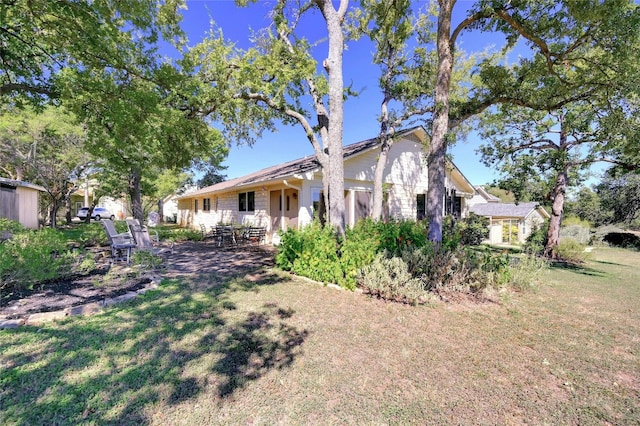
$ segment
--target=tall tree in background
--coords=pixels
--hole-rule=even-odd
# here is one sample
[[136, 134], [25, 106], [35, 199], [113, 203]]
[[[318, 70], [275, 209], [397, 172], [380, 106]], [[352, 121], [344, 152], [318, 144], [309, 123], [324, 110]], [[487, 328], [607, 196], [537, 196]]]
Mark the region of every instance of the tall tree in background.
[[596, 193], [600, 200], [601, 209], [605, 212], [610, 212], [609, 223], [622, 224], [636, 229], [640, 228], [640, 174], [632, 173], [621, 173], [614, 168], [609, 170], [606, 177], [595, 187]]
[[[143, 182], [153, 182], [163, 170], [181, 171], [198, 161], [218, 165], [227, 154], [228, 150], [219, 133], [185, 105], [185, 98], [179, 90], [189, 86], [190, 77], [168, 64], [163, 64], [152, 79], [143, 79], [125, 72], [98, 73], [89, 75], [81, 73], [77, 76], [86, 87], [90, 83], [101, 90], [92, 90], [93, 95], [89, 98], [82, 96], [67, 96], [76, 111], [88, 123], [89, 131], [88, 150], [98, 158], [102, 159], [102, 177], [114, 191], [121, 187], [130, 198], [134, 217], [143, 222]], [[75, 86], [71, 85], [64, 90], [73, 91]], [[150, 187], [150, 194], [155, 191]]]
[[[48, 107], [40, 113], [35, 113], [29, 109], [3, 108], [0, 117], [0, 151], [3, 155], [0, 159], [0, 168], [20, 180], [26, 179], [45, 188], [48, 196], [48, 216], [50, 227], [56, 227], [57, 211], [69, 201], [72, 193], [77, 190], [81, 179], [91, 165], [92, 157], [85, 151], [86, 134], [84, 129], [74, 124], [75, 118], [59, 107]], [[70, 211], [66, 216], [70, 221]]]
[[[222, 122], [229, 139], [251, 143], [264, 130], [273, 130], [276, 120], [301, 127], [312, 146], [323, 173], [324, 196], [327, 201], [329, 222], [340, 233], [344, 233], [345, 219], [343, 158], [343, 104], [348, 91], [344, 87], [342, 71], [345, 26], [344, 21], [349, 1], [341, 0], [336, 8], [331, 0], [317, 0], [301, 3], [279, 0], [272, 11], [273, 26], [254, 35], [255, 47], [244, 51], [232, 47], [225, 42], [221, 33], [213, 33], [190, 52], [184, 64], [191, 64], [205, 84], [197, 90], [202, 110], [209, 113], [214, 120]], [[327, 33], [328, 47], [320, 54], [315, 51], [316, 43], [305, 38], [301, 22], [315, 10], [320, 11]], [[314, 57], [314, 53], [324, 58], [321, 69]]]
[[545, 256], [553, 257], [558, 242], [566, 191], [572, 174], [597, 161], [621, 162], [620, 149], [629, 146], [629, 129], [636, 121], [636, 112], [626, 100], [627, 96], [634, 96], [639, 77], [635, 54], [640, 48], [640, 9], [634, 3], [623, 0], [614, 0], [600, 3], [581, 2], [551, 3], [539, 2], [528, 4], [526, 20], [521, 13], [498, 12], [490, 28], [503, 30], [510, 38], [522, 37], [533, 49], [533, 56], [514, 66], [495, 66], [484, 68], [483, 78], [493, 96], [504, 103], [487, 121], [486, 136], [493, 139], [495, 145], [483, 147], [484, 158], [490, 162], [501, 161], [506, 165], [513, 164], [512, 171], [526, 172], [527, 168], [554, 172], [552, 189], [549, 195], [552, 205], [552, 210]]
[[[467, 118], [497, 104], [529, 105], [541, 111], [561, 107], [557, 103], [560, 98], [570, 100], [570, 90], [576, 100], [586, 98], [595, 93], [603, 93], [611, 89], [609, 83], [622, 80], [633, 67], [632, 61], [637, 29], [637, 6], [628, 0], [613, 0], [599, 3], [587, 2], [568, 2], [522, 0], [518, 2], [487, 0], [478, 1], [470, 9], [466, 17], [453, 28], [452, 19], [455, 0], [438, 0], [438, 13], [436, 45], [437, 57], [434, 110], [428, 156], [429, 160], [429, 187], [427, 197], [427, 214], [429, 218], [429, 238], [433, 241], [441, 241], [446, 148], [453, 137], [451, 130]], [[478, 65], [477, 71], [482, 83], [471, 90], [469, 98], [451, 102], [451, 77], [455, 58], [454, 53], [458, 37], [466, 30], [501, 32], [507, 36], [505, 50], [517, 46], [522, 52], [515, 66], [500, 65], [487, 61]]]

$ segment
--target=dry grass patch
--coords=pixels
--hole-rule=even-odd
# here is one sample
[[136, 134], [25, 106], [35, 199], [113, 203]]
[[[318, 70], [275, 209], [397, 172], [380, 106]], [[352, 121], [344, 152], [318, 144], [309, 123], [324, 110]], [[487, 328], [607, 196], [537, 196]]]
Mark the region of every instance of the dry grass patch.
[[640, 312], [640, 253], [599, 248], [583, 269], [552, 269], [538, 292], [512, 295], [500, 304], [410, 306], [376, 300], [354, 292], [340, 291], [264, 271], [220, 284], [212, 279], [208, 290], [193, 293], [179, 281], [165, 283], [158, 291], [94, 317], [77, 318], [38, 329], [28, 328], [0, 331], [0, 424], [76, 423], [212, 424], [637, 424], [640, 413]]

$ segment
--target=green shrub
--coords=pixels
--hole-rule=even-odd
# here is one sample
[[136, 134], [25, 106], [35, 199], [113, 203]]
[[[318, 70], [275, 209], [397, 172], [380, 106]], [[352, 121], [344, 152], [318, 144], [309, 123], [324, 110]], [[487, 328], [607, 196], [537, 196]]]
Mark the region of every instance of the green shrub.
[[378, 252], [386, 251], [391, 254], [398, 255], [405, 249], [409, 247], [423, 247], [427, 242], [427, 230], [424, 223], [411, 220], [397, 220], [386, 222], [376, 222], [380, 238], [380, 245]]
[[554, 258], [571, 263], [581, 263], [587, 260], [589, 256], [589, 253], [585, 252], [585, 245], [572, 238], [565, 238], [560, 240], [558, 246], [554, 248]]
[[542, 225], [536, 225], [529, 236], [528, 236], [524, 245], [524, 252], [530, 254], [537, 255], [541, 255], [544, 251], [547, 241], [548, 233], [549, 221], [545, 221]]
[[348, 288], [355, 288], [356, 284], [356, 278], [360, 269], [366, 265], [371, 264], [379, 251], [381, 246], [380, 233], [380, 225], [376, 222], [370, 219], [364, 219], [357, 222], [354, 227], [346, 229], [346, 237], [340, 248], [340, 264], [343, 272], [344, 286]]
[[289, 230], [281, 236], [280, 250], [276, 258], [276, 264], [284, 270], [289, 270], [298, 275], [304, 276], [314, 280], [326, 283], [335, 283], [345, 286], [343, 275], [338, 255], [338, 242], [333, 228], [327, 226], [323, 227], [317, 220], [299, 231]]
[[602, 241], [614, 247], [619, 247], [631, 249], [640, 250], [640, 237], [632, 233], [623, 231], [621, 232], [611, 232], [605, 235]]
[[569, 216], [564, 216], [562, 220], [562, 227], [579, 226], [589, 229], [591, 228], [591, 224], [589, 221], [582, 219], [579, 217], [575, 215], [567, 215]]
[[457, 220], [450, 216], [445, 217], [443, 225], [443, 244], [450, 249], [455, 249], [459, 244], [466, 245], [479, 245], [489, 237], [489, 219], [485, 217], [471, 213], [469, 217]]
[[90, 223], [83, 223], [78, 226], [80, 233], [76, 238], [82, 245], [86, 247], [97, 246], [103, 246], [108, 244], [108, 239], [104, 228], [101, 223], [95, 222]]
[[595, 229], [595, 231], [592, 237], [591, 244], [609, 244], [604, 241], [605, 236], [611, 233], [617, 233], [624, 232], [624, 230], [617, 226], [613, 225], [604, 225], [606, 226], [601, 226]]
[[36, 231], [29, 231], [14, 235], [12, 239], [0, 245], [0, 277], [3, 287], [8, 286], [16, 288], [31, 288], [37, 283], [62, 277], [72, 273], [72, 267], [77, 257], [69, 251], [63, 234], [56, 230], [48, 228]]
[[413, 277], [403, 259], [398, 257], [387, 257], [385, 254], [381, 253], [377, 255], [372, 263], [362, 268], [357, 277], [357, 284], [368, 293], [387, 300], [393, 300], [407, 303], [416, 304], [426, 296], [422, 281]]
[[282, 234], [275, 265], [284, 270], [324, 282], [332, 282], [350, 289], [355, 288], [357, 274], [360, 268], [372, 262], [378, 252], [398, 253], [409, 247], [421, 247], [427, 244], [426, 231], [423, 225], [414, 221], [401, 221], [379, 222], [368, 219], [360, 220], [353, 228], [346, 229], [346, 239], [341, 242], [330, 228], [323, 228], [318, 222], [299, 230], [289, 229]]
[[470, 287], [470, 264], [467, 260], [466, 256], [466, 252], [460, 249], [449, 249], [443, 246], [438, 249], [436, 245], [428, 244], [421, 248], [411, 249], [406, 250], [402, 253], [402, 257], [412, 275], [421, 279], [424, 290], [438, 292], [444, 289], [455, 291], [468, 291]]
[[275, 257], [276, 266], [285, 271], [292, 271], [294, 262], [300, 255], [303, 249], [302, 242], [302, 233], [294, 228], [288, 228], [286, 231], [280, 234], [280, 242], [278, 246], [278, 251]]
[[4, 218], [0, 217], [0, 234], [6, 232], [13, 234], [19, 233], [27, 231], [25, 227], [17, 221]]

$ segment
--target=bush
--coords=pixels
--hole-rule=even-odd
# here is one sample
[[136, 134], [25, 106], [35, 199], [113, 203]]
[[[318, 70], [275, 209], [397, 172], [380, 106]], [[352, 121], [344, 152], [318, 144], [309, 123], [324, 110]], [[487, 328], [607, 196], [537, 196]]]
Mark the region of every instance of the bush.
[[548, 263], [543, 259], [536, 256], [526, 255], [515, 259], [517, 260], [511, 265], [511, 276], [510, 285], [514, 288], [521, 291], [525, 291], [533, 289], [538, 281], [540, 280], [543, 272], [548, 269]]
[[574, 215], [571, 215], [563, 217], [562, 222], [563, 227], [578, 226], [580, 226], [589, 229], [591, 228], [591, 223], [588, 221], [580, 218], [580, 217]]
[[3, 286], [10, 286], [16, 288], [31, 288], [37, 283], [62, 277], [72, 273], [72, 266], [77, 257], [68, 250], [66, 240], [61, 232], [48, 228], [36, 231], [27, 231], [14, 235], [12, 239], [0, 245], [0, 278]]
[[17, 221], [12, 220], [5, 218], [0, 217], [0, 234], [6, 232], [13, 234], [19, 233], [27, 231], [25, 227]]
[[158, 232], [160, 240], [167, 240], [176, 242], [187, 241], [201, 241], [203, 238], [202, 232], [190, 228], [172, 227], [171, 228], [157, 227]]
[[629, 248], [637, 250], [640, 250], [640, 237], [632, 233], [626, 232], [610, 232], [603, 237], [603, 242], [607, 243], [612, 246], [617, 247], [625, 248]]
[[348, 288], [355, 288], [357, 275], [360, 269], [365, 266], [371, 264], [376, 256], [381, 250], [380, 225], [376, 222], [370, 219], [364, 219], [357, 222], [354, 227], [346, 229], [346, 237], [340, 248], [340, 264], [343, 272], [344, 286]]
[[299, 275], [307, 277], [320, 282], [344, 284], [343, 275], [338, 256], [338, 242], [333, 229], [329, 226], [323, 227], [319, 222], [315, 221], [299, 231], [289, 230], [282, 235], [281, 242], [281, 249], [276, 257], [276, 264], [284, 270], [289, 270]]
[[82, 245], [86, 247], [97, 246], [103, 246], [108, 244], [108, 239], [104, 228], [101, 223], [95, 222], [86, 224], [84, 223], [79, 225], [77, 228], [81, 230], [79, 234], [76, 238]]
[[594, 235], [593, 233], [591, 244], [609, 244], [604, 241], [604, 239], [608, 234], [613, 233], [624, 233], [625, 231], [619, 227], [614, 225], [607, 225], [596, 228]]
[[414, 304], [418, 303], [425, 295], [422, 281], [413, 277], [409, 271], [406, 263], [400, 257], [387, 257], [385, 254], [381, 253], [377, 255], [372, 263], [366, 266], [358, 273], [357, 278], [358, 285], [367, 292], [380, 298]]
[[567, 238], [571, 238], [577, 241], [581, 244], [586, 245], [591, 242], [591, 233], [590, 228], [579, 224], [564, 226], [560, 229], [560, 240]]
[[571, 263], [582, 263], [588, 259], [589, 255], [585, 250], [585, 245], [572, 238], [565, 238], [560, 240], [558, 246], [554, 248], [554, 258]]
[[545, 221], [543, 225], [536, 225], [529, 236], [527, 238], [524, 247], [524, 252], [530, 254], [535, 255], [539, 255], [543, 254], [547, 241], [548, 233], [549, 221]]
[[392, 255], [399, 255], [405, 249], [409, 247], [424, 247], [427, 243], [427, 230], [424, 223], [410, 220], [397, 220], [386, 222], [375, 222], [377, 228], [379, 233], [380, 245], [378, 248], [378, 252], [386, 251]]
[[489, 219], [485, 217], [471, 213], [469, 217], [458, 220], [456, 220], [451, 216], [446, 216], [444, 220], [443, 229], [443, 244], [447, 247], [454, 249], [460, 244], [465, 245], [479, 245], [489, 237]]

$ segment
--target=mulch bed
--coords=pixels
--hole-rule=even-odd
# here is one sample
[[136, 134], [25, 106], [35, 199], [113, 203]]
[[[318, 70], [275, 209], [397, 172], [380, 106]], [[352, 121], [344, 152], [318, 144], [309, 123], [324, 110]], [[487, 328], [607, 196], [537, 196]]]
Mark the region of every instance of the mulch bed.
[[[0, 289], [0, 318], [11, 319], [20, 319], [36, 313], [50, 312], [116, 297], [126, 293], [139, 290], [147, 286], [151, 280], [145, 276], [140, 277], [125, 264], [115, 264], [109, 274], [110, 269], [107, 256], [98, 256], [100, 260], [97, 268], [88, 275], [70, 277], [66, 279], [38, 284], [31, 290]], [[185, 242], [176, 245], [173, 253], [166, 256], [160, 276], [170, 278], [184, 278], [207, 274], [213, 274], [221, 280], [233, 276], [242, 275], [258, 268], [272, 266], [274, 253], [269, 247], [248, 250], [241, 248], [230, 250], [220, 250], [212, 243]], [[96, 251], [105, 251], [99, 247]]]

